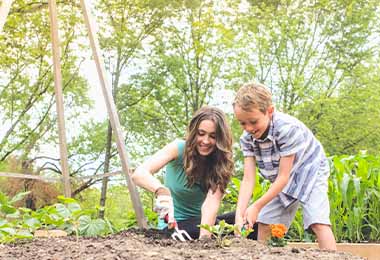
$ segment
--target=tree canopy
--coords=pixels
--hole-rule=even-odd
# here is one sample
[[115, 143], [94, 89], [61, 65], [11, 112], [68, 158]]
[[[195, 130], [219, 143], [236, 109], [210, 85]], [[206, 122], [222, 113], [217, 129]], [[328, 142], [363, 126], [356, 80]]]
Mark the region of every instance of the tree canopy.
[[[252, 1], [218, 1], [96, 0], [92, 6], [99, 28], [98, 34], [107, 70], [125, 135], [125, 140], [132, 164], [136, 164], [172, 139], [184, 137], [187, 123], [196, 109], [215, 100], [213, 94], [222, 89], [236, 90], [243, 82], [256, 81], [266, 84], [272, 91], [277, 110], [294, 115], [303, 121], [316, 135], [330, 155], [355, 153], [363, 149], [375, 154], [380, 150], [379, 62], [379, 27], [380, 10], [376, 0]], [[15, 0], [0, 37], [0, 118], [2, 125], [0, 133], [0, 162], [5, 162], [11, 155], [29, 159], [36, 158], [43, 145], [56, 146], [58, 141], [56, 122], [48, 12], [46, 3], [38, 4], [30, 0]], [[93, 108], [88, 93], [90, 85], [81, 71], [83, 59], [90, 59], [88, 43], [80, 9], [73, 1], [58, 2], [65, 109], [69, 135], [69, 160], [71, 175], [89, 175], [104, 170], [107, 141], [107, 121], [95, 122], [87, 118], [87, 111]], [[229, 114], [236, 144], [242, 130]], [[61, 171], [55, 155], [51, 158], [49, 170]], [[115, 147], [111, 147], [112, 167], [119, 168]]]

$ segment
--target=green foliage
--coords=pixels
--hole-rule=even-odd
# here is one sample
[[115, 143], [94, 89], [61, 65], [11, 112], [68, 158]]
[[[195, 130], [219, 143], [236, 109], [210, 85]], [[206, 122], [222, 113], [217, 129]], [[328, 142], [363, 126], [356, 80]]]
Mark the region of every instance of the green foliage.
[[[238, 200], [238, 198], [240, 187], [241, 180], [239, 178], [233, 177], [232, 176], [231, 181], [228, 185], [226, 194], [223, 200], [223, 202], [229, 204], [233, 206], [233, 208], [235, 207]], [[266, 180], [265, 180], [260, 176], [258, 172], [257, 171], [257, 176], [255, 185], [254, 190], [252, 196], [252, 200], [254, 201], [261, 197], [269, 188], [270, 186], [270, 182]], [[227, 208], [226, 206], [223, 207]]]
[[29, 192], [21, 193], [10, 199], [2, 193], [0, 193], [0, 242], [11, 242], [23, 238], [32, 238], [34, 231], [41, 228], [44, 229], [60, 229], [77, 236], [95, 236], [104, 235], [115, 231], [108, 220], [98, 219], [94, 219], [90, 217], [91, 212], [87, 210], [82, 210], [79, 204], [74, 199], [61, 196], [58, 197], [59, 203], [39, 209], [36, 211], [24, 208], [15, 208], [12, 204], [21, 199]]
[[[37, 8], [27, 1], [14, 1], [0, 38], [0, 72], [2, 76], [0, 83], [0, 104], [2, 125], [4, 126], [0, 139], [0, 161], [4, 160], [10, 155], [16, 151], [26, 157], [33, 152], [38, 151], [40, 144], [52, 141], [56, 144], [58, 139], [55, 127], [56, 115], [51, 111], [55, 104], [54, 88], [51, 61], [51, 52], [50, 35], [49, 20], [47, 4], [41, 2], [41, 8]], [[65, 98], [66, 122], [70, 123], [73, 118], [77, 121], [77, 116], [89, 107], [91, 103], [86, 94], [88, 87], [87, 83], [78, 72], [81, 60], [75, 40], [83, 35], [83, 30], [79, 30], [80, 13], [78, 9], [73, 9], [71, 3], [63, 3], [59, 8], [60, 31], [62, 47], [61, 52], [61, 60], [63, 91]]]
[[27, 218], [25, 222], [19, 221], [20, 215], [21, 215], [20, 210], [14, 207], [13, 204], [21, 199], [29, 193], [29, 192], [20, 193], [10, 199], [4, 194], [0, 192], [0, 242], [12, 242], [17, 239], [32, 238], [33, 236], [30, 231], [30, 229], [39, 224]]
[[252, 228], [246, 229], [245, 227], [241, 228], [237, 225], [232, 225], [225, 222], [225, 220], [221, 220], [217, 225], [213, 225], [211, 226], [207, 224], [203, 224], [199, 225], [199, 227], [204, 229], [211, 233], [212, 235], [216, 240], [216, 244], [220, 247], [225, 247], [229, 246], [231, 243], [227, 236], [234, 232], [239, 234], [243, 238], [247, 238], [249, 234], [253, 232]]
[[[123, 230], [137, 226], [137, 221], [130, 197], [128, 189], [125, 185], [111, 185], [107, 191], [107, 198], [105, 208], [105, 216], [108, 221], [111, 222], [115, 230]], [[95, 209], [90, 216], [98, 216], [100, 192], [98, 189], [92, 188], [94, 189], [88, 189], [82, 193], [79, 200], [81, 207]], [[151, 193], [140, 190], [140, 196], [144, 209], [144, 213], [148, 221], [148, 223], [151, 227], [155, 227], [157, 224], [157, 214], [153, 210], [153, 198]]]
[[209, 231], [216, 240], [217, 245], [220, 247], [225, 247], [230, 245], [231, 241], [229, 240], [228, 240], [227, 236], [232, 233], [235, 229], [234, 225], [228, 224], [223, 220], [221, 221], [220, 221], [218, 225], [215, 225], [211, 226], [207, 224], [202, 224], [198, 226], [208, 231]]
[[[380, 238], [380, 207], [378, 202], [380, 197], [380, 157], [366, 154], [365, 152], [354, 156], [336, 156], [331, 158], [331, 169], [332, 169], [328, 183], [329, 187], [330, 215], [333, 230], [337, 241], [348, 241], [352, 242], [369, 241], [378, 241]], [[310, 233], [304, 231], [303, 226], [302, 209], [298, 210], [287, 234], [288, 240], [303, 241], [309, 241], [314, 239]], [[236, 204], [240, 187], [240, 180], [233, 177], [224, 200], [228, 203], [232, 205], [232, 210]], [[270, 185], [260, 177], [257, 181], [254, 194], [252, 199], [255, 200], [263, 195]]]
[[336, 235], [337, 241], [342, 241], [359, 242], [365, 240], [380, 240], [379, 226], [380, 222], [380, 213], [378, 203], [380, 196], [380, 158], [362, 153], [355, 156], [337, 156], [332, 158], [334, 164], [329, 183], [329, 191], [331, 214], [332, 227]]

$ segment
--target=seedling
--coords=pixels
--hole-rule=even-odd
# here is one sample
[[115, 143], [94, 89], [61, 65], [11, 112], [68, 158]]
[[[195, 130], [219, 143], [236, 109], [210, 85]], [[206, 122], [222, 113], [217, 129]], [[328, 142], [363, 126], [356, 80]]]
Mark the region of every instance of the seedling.
[[234, 227], [235, 235], [236, 233], [240, 235], [240, 237], [245, 238], [247, 238], [249, 235], [250, 234], [254, 231], [254, 229], [249, 227], [247, 229], [247, 225], [243, 225], [243, 227], [239, 227], [241, 226], [235, 224]]
[[217, 245], [220, 247], [227, 247], [231, 244], [231, 240], [228, 239], [227, 236], [235, 231], [235, 233], [240, 233], [241, 237], [245, 238], [254, 230], [250, 228], [248, 229], [244, 228], [246, 227], [241, 228], [237, 225], [232, 225], [225, 222], [225, 220], [221, 220], [218, 225], [211, 226], [207, 224], [202, 224], [198, 226], [210, 232], [212, 235], [216, 240]]

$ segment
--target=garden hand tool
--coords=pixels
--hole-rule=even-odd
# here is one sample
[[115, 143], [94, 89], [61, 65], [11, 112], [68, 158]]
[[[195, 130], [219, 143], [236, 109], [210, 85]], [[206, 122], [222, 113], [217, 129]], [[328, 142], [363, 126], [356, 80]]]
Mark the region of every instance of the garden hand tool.
[[[180, 230], [177, 223], [174, 218], [174, 222], [173, 222], [170, 224], [174, 224], [174, 229], [176, 230], [172, 233], [171, 237], [175, 240], [185, 241], [188, 240], [192, 240], [192, 239], [189, 234], [188, 234], [186, 230]], [[168, 223], [169, 221], [169, 215], [167, 214], [164, 219], [165, 223]]]

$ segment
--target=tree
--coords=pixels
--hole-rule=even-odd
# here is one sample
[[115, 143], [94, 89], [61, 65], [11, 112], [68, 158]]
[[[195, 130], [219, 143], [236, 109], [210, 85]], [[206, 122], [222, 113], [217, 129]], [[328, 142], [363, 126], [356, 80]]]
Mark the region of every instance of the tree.
[[[353, 81], [363, 83], [359, 76], [359, 71], [372, 75], [375, 71], [375, 67], [366, 65], [375, 62], [373, 58], [379, 50], [379, 38], [375, 36], [377, 23], [378, 9], [376, 1], [250, 1], [251, 5], [244, 11], [240, 21], [242, 60], [241, 64], [243, 75], [251, 75], [251, 80], [255, 79], [268, 85], [274, 94], [275, 102], [279, 110], [295, 115], [303, 120], [321, 139], [326, 146], [327, 150], [337, 153], [352, 152], [353, 144], [368, 137], [368, 133], [378, 126], [374, 121], [362, 124], [364, 131], [352, 131], [340, 134], [339, 145], [331, 143], [331, 136], [337, 137], [334, 127], [335, 123], [334, 113], [344, 115], [343, 109], [352, 112], [357, 116], [358, 106], [353, 103], [347, 103], [342, 107], [342, 100], [363, 100], [373, 93], [375, 81], [364, 83], [366, 92], [359, 94], [359, 89], [363, 90], [363, 86], [353, 85]], [[349, 126], [354, 117], [342, 117], [339, 125]], [[378, 148], [377, 143], [367, 143], [373, 151]], [[372, 112], [377, 112], [375, 103], [368, 104]], [[320, 123], [331, 127], [315, 126]], [[369, 98], [367, 102], [378, 102]], [[308, 110], [304, 108], [310, 106]]]
[[[15, 1], [4, 28], [4, 34], [0, 36], [0, 71], [3, 76], [0, 83], [0, 94], [1, 118], [4, 129], [0, 136], [0, 161], [4, 161], [9, 156], [14, 153], [22, 154], [22, 158], [27, 158], [39, 150], [39, 144], [51, 141], [57, 145], [58, 141], [55, 124], [57, 120], [53, 109], [55, 102], [51, 60], [50, 35], [47, 8], [47, 4], [38, 5], [24, 1]], [[80, 36], [75, 29], [78, 22], [78, 12], [72, 12], [72, 6], [65, 4], [59, 6], [62, 49], [62, 75], [67, 119], [74, 118], [85, 108], [90, 105], [90, 101], [84, 94], [87, 90], [87, 83], [78, 72], [80, 65], [82, 61], [75, 55], [75, 39]]]
[[[105, 55], [105, 59], [107, 67], [112, 76], [112, 86], [113, 96], [120, 114], [126, 107], [138, 103], [141, 98], [129, 104], [129, 90], [126, 85], [119, 84], [124, 80], [122, 76], [128, 78], [129, 70], [133, 69], [131, 65], [134, 59], [138, 58], [143, 50], [143, 42], [148, 38], [155, 39], [157, 36], [155, 32], [162, 24], [166, 16], [170, 14], [168, 7], [169, 3], [162, 1], [143, 0], [129, 1], [122, 0], [110, 1], [102, 1], [98, 2], [97, 9], [101, 15], [97, 16], [101, 20], [102, 28], [102, 32], [100, 36], [100, 42]], [[110, 162], [112, 151], [116, 148], [112, 146], [112, 128], [108, 122], [107, 139], [104, 163], [104, 172], [108, 172], [110, 168]], [[105, 206], [108, 178], [104, 178], [102, 182], [102, 191], [100, 201], [101, 208]], [[144, 96], [152, 90], [146, 88], [145, 92], [140, 92]], [[124, 100], [128, 101], [121, 106], [119, 100]], [[100, 217], [104, 217], [104, 211], [100, 210]], [[108, 33], [111, 29], [112, 33]]]
[[[228, 85], [231, 65], [233, 58], [235, 35], [232, 30], [233, 18], [232, 14], [234, 6], [230, 2], [200, 1], [184, 1], [183, 5], [178, 9], [176, 16], [166, 19], [160, 30], [161, 38], [150, 43], [151, 49], [144, 73], [136, 73], [127, 87], [133, 89], [135, 93], [139, 93], [142, 89], [147, 88], [151, 89], [150, 94], [134, 106], [125, 106], [127, 110], [124, 119], [127, 123], [128, 129], [134, 133], [139, 143], [151, 154], [154, 147], [160, 147], [175, 137], [180, 138], [184, 136], [186, 126], [192, 115], [196, 110], [210, 101], [212, 93], [224, 85]], [[133, 101], [133, 97], [125, 100]]]

